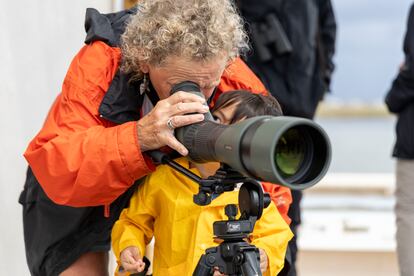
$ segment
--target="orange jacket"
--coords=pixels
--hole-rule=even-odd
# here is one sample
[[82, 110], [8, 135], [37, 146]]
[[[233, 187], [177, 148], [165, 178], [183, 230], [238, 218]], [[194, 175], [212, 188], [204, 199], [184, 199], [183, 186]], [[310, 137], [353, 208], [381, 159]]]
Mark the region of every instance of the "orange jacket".
[[[99, 107], [119, 67], [121, 53], [119, 48], [109, 46], [103, 42], [97, 41], [83, 47], [72, 61], [64, 81], [61, 93], [57, 97], [51, 109], [41, 130], [30, 143], [24, 155], [37, 179], [50, 199], [58, 204], [79, 207], [89, 206], [108, 205], [131, 186], [135, 181], [154, 170], [154, 166], [148, 157], [140, 151], [136, 128], [136, 121], [117, 124], [105, 120], [99, 112]], [[217, 96], [224, 91], [238, 89], [244, 89], [261, 92], [265, 92], [265, 88], [259, 80], [241, 60], [237, 59], [226, 71], [219, 86]]]

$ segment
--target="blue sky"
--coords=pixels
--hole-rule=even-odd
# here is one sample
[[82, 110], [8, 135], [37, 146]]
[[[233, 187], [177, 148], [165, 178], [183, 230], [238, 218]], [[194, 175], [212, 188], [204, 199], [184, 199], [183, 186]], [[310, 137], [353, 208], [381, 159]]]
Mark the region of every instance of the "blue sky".
[[337, 49], [335, 58], [336, 70], [333, 77], [332, 94], [326, 99], [330, 101], [361, 102], [381, 102], [385, 94], [397, 72], [399, 65], [403, 59], [402, 43], [405, 32], [408, 11], [412, 1], [406, 0], [332, 0], [334, 7], [338, 24]]

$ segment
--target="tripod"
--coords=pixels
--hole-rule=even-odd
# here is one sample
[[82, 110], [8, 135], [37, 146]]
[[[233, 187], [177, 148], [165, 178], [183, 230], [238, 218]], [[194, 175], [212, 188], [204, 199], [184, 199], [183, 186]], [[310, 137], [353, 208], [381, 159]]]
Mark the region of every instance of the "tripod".
[[205, 179], [201, 178], [172, 160], [169, 156], [164, 153], [157, 151], [152, 151], [150, 154], [154, 161], [158, 163], [166, 164], [188, 177], [199, 184], [199, 192], [193, 196], [193, 201], [197, 204], [202, 206], [210, 204], [212, 199], [216, 196], [224, 192], [233, 190], [238, 183], [242, 183], [239, 193], [239, 197], [238, 201], [241, 215], [239, 219], [236, 219], [237, 211], [237, 206], [233, 204], [226, 205], [225, 210], [228, 220], [213, 222], [213, 230], [215, 237], [224, 240], [221, 244], [215, 247], [208, 248], [200, 258], [192, 276], [205, 276], [212, 275], [215, 267], [219, 268], [220, 272], [230, 276], [249, 275], [262, 275], [260, 269], [260, 256], [258, 248], [250, 244], [245, 241], [253, 230], [256, 222], [261, 216], [263, 211], [270, 203], [270, 196], [263, 192], [260, 183], [255, 180], [243, 176], [223, 163], [216, 174]]

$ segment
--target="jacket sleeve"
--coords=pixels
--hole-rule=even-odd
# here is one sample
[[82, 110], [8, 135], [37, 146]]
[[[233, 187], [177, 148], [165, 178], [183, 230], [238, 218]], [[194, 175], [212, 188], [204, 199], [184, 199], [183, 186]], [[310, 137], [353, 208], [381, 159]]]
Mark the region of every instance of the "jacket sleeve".
[[146, 246], [151, 240], [153, 236], [154, 222], [156, 215], [155, 208], [151, 207], [154, 202], [148, 194], [148, 187], [151, 186], [144, 183], [135, 193], [131, 199], [129, 207], [123, 210], [118, 221], [114, 225], [111, 236], [112, 242], [112, 247], [117, 260], [119, 260], [121, 251], [130, 246], [134, 246], [138, 247], [142, 256], [144, 256]]
[[82, 48], [72, 62], [63, 84], [62, 91], [55, 101], [40, 132], [30, 143], [24, 155], [38, 180], [48, 197], [58, 204], [67, 205], [77, 207], [102, 205], [110, 203], [132, 185], [135, 180], [147, 174], [153, 169], [150, 162], [147, 163], [139, 148], [136, 129], [136, 122], [131, 122], [116, 126], [111, 125], [100, 117], [98, 111], [99, 105], [118, 67], [120, 52], [99, 41]]
[[333, 58], [335, 51], [336, 30], [337, 28], [334, 12], [332, 5], [331, 0], [319, 0], [319, 34], [321, 47], [320, 54], [324, 64], [323, 68], [324, 72], [322, 72], [324, 79], [329, 87], [331, 76], [335, 66], [334, 65]]
[[257, 221], [251, 238], [252, 244], [259, 248], [264, 249], [268, 257], [269, 265], [267, 272], [263, 275], [277, 275], [277, 273], [281, 271], [284, 265], [284, 261], [288, 243], [293, 236], [286, 222], [285, 222], [277, 211], [275, 206], [272, 202], [268, 207], [264, 209], [262, 217]]
[[401, 71], [393, 82], [391, 87], [385, 98], [385, 102], [390, 112], [399, 114], [405, 107], [414, 102], [414, 76], [410, 75], [414, 72], [407, 71], [409, 70], [405, 70]]
[[390, 112], [396, 113], [400, 113], [406, 106], [414, 102], [414, 5], [412, 5], [410, 9], [407, 26], [407, 30], [404, 41], [405, 63], [403, 69], [399, 73], [393, 82], [391, 88], [387, 94], [385, 100], [385, 102]]
[[291, 220], [288, 216], [288, 214], [289, 208], [292, 202], [292, 198], [290, 189], [279, 185], [266, 182], [262, 182], [262, 186], [264, 191], [270, 194], [272, 200], [280, 214], [285, 221], [286, 223], [290, 224]]

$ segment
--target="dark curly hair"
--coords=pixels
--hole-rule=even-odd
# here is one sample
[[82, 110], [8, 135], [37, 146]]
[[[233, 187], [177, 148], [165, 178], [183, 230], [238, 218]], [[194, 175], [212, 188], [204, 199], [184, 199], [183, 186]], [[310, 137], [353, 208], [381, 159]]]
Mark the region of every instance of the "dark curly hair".
[[233, 91], [226, 92], [220, 95], [211, 111], [214, 112], [222, 108], [235, 104], [237, 105], [232, 118], [231, 123], [237, 122], [241, 120], [257, 116], [267, 115], [274, 116], [282, 116], [283, 114], [281, 107], [279, 103], [273, 96], [269, 95], [255, 94], [249, 91], [243, 90], [237, 90]]

